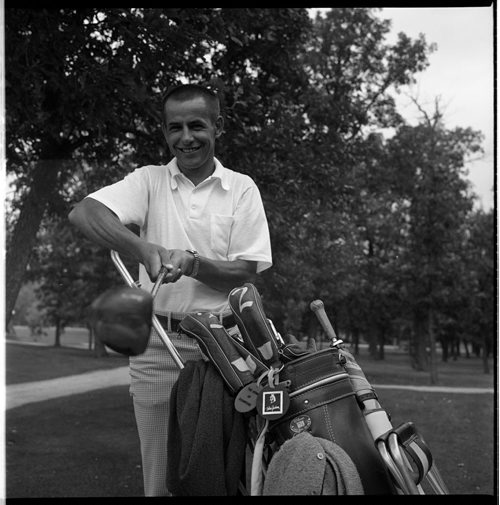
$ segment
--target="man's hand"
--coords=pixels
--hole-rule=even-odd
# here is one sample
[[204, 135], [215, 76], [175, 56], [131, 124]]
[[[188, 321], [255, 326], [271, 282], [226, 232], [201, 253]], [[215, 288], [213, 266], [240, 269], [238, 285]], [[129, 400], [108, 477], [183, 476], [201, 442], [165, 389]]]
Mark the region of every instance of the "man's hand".
[[[254, 282], [257, 262], [244, 260], [225, 261], [209, 259], [205, 257], [200, 257], [200, 265], [196, 279], [214, 289], [224, 292], [228, 292], [235, 287], [247, 282]], [[140, 261], [145, 267], [152, 282], [155, 282], [163, 264], [168, 271], [164, 278], [163, 283], [175, 283], [184, 275], [190, 275], [194, 265], [194, 255], [182, 249], [167, 249], [156, 244], [143, 242], [141, 246]]]
[[150, 243], [144, 243], [143, 248], [141, 261], [145, 267], [148, 274], [152, 282], [156, 280], [163, 264], [167, 268], [168, 272], [164, 278], [164, 283], [171, 283], [176, 282], [184, 275], [189, 275], [192, 271], [194, 259], [192, 254], [180, 249], [172, 249], [170, 250], [156, 244]]
[[186, 251], [178, 249], [166, 250], [169, 254], [169, 260], [167, 263], [163, 263], [169, 271], [165, 277], [164, 283], [173, 283], [179, 280], [184, 275], [188, 275], [192, 272], [194, 260], [194, 256]]

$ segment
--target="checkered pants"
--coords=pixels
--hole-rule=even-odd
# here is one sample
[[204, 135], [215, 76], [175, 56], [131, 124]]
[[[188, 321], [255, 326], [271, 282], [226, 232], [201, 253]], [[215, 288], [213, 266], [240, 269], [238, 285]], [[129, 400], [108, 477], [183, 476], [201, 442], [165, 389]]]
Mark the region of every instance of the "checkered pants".
[[[172, 388], [178, 377], [179, 370], [157, 333], [153, 330], [147, 350], [141, 356], [130, 357], [130, 373], [131, 379], [130, 392], [132, 396], [136, 421], [140, 442], [145, 496], [170, 496], [166, 484], [169, 401]], [[196, 341], [184, 335], [168, 332], [167, 334], [185, 362], [189, 360], [200, 360], [202, 356]]]

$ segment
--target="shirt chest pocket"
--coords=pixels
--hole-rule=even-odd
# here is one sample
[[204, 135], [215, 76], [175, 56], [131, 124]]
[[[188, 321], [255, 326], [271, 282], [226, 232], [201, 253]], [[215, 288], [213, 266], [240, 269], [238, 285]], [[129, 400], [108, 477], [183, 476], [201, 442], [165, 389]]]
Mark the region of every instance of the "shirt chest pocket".
[[234, 219], [232, 216], [213, 214], [210, 217], [210, 241], [212, 250], [218, 255], [225, 257], [227, 257], [230, 241], [231, 230]]

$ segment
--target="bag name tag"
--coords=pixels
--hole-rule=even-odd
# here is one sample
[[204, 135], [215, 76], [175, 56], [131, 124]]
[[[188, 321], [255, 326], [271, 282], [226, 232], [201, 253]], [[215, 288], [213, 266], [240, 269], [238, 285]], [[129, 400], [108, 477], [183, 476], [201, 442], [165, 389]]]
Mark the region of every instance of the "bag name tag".
[[243, 413], [249, 412], [255, 408], [257, 403], [257, 399], [262, 387], [256, 383], [252, 382], [243, 387], [238, 393], [235, 399], [235, 408], [238, 412]]
[[256, 406], [257, 411], [260, 416], [266, 419], [271, 420], [279, 419], [281, 417], [286, 413], [290, 405], [290, 401], [286, 386], [285, 384], [279, 384], [273, 387], [269, 386], [263, 387], [258, 394]]

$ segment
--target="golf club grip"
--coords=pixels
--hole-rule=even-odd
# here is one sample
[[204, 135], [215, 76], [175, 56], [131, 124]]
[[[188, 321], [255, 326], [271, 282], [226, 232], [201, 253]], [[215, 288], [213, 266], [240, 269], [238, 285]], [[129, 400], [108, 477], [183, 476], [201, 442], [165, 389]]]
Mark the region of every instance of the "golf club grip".
[[162, 265], [154, 285], [151, 292], [151, 295], [155, 298], [161, 285], [163, 282], [164, 278], [168, 272], [168, 270], [166, 266]]
[[310, 305], [311, 310], [315, 313], [323, 329], [327, 335], [331, 340], [337, 340], [337, 337], [328, 317], [325, 311], [323, 302], [320, 300], [314, 300]]

